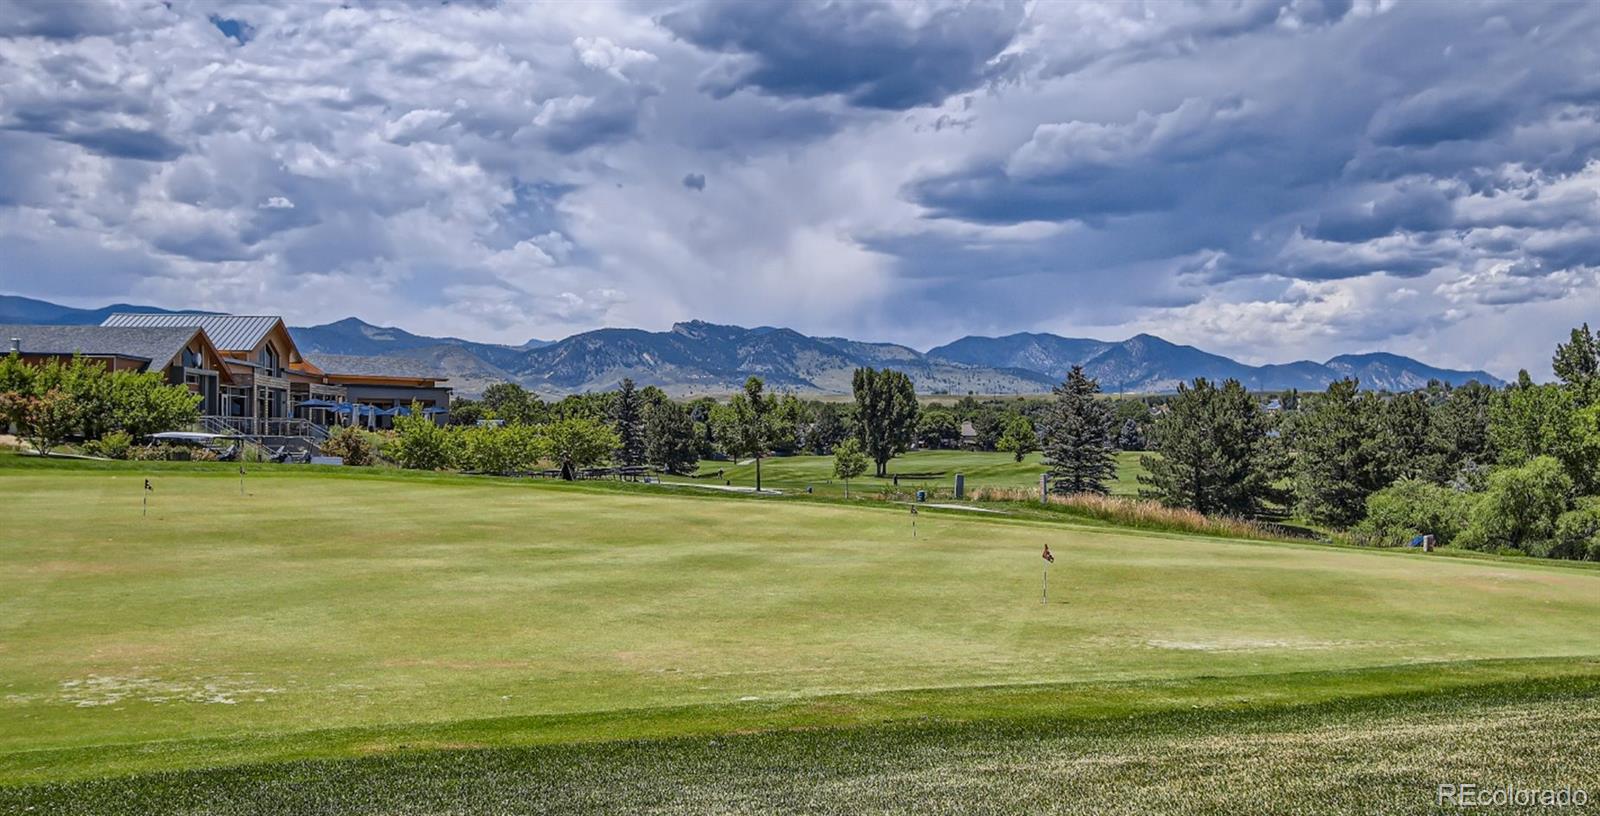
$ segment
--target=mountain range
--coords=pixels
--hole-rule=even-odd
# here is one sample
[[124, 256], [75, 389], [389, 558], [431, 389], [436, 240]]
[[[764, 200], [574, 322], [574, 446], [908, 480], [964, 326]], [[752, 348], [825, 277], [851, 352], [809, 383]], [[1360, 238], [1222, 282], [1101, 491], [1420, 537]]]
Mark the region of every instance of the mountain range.
[[[922, 352], [903, 345], [804, 335], [788, 328], [728, 326], [700, 321], [679, 322], [663, 333], [615, 327], [580, 333], [558, 341], [532, 340], [516, 346], [412, 334], [400, 328], [375, 326], [353, 317], [323, 325], [290, 328], [303, 352], [398, 357], [429, 363], [448, 377], [460, 394], [471, 396], [497, 381], [513, 381], [547, 396], [612, 389], [626, 376], [641, 385], [656, 385], [676, 395], [721, 394], [734, 390], [750, 375], [760, 376], [776, 389], [816, 393], [849, 393], [855, 367], [891, 367], [909, 374], [921, 393], [1025, 394], [1046, 392], [1079, 364], [1109, 392], [1148, 393], [1170, 391], [1194, 377], [1235, 378], [1254, 390], [1322, 390], [1330, 381], [1353, 376], [1366, 388], [1394, 391], [1414, 390], [1435, 379], [1457, 385], [1473, 380], [1498, 386], [1502, 382], [1486, 372], [1436, 368], [1400, 355], [1381, 353], [1339, 355], [1321, 363], [1310, 361], [1254, 366], [1144, 333], [1116, 342], [1026, 332], [999, 337], [971, 336]], [[156, 307], [117, 304], [100, 309], [77, 309], [28, 298], [0, 295], [0, 322], [94, 325], [113, 312], [170, 312]]]

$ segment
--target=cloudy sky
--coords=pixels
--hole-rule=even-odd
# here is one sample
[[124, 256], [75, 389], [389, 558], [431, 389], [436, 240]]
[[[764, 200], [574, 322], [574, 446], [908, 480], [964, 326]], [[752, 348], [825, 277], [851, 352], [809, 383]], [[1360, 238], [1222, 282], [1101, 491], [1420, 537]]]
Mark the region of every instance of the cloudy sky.
[[1446, 365], [1547, 373], [1549, 351], [1568, 327], [1600, 316], [1600, 7], [1595, 4], [1248, 0], [1213, 3], [765, 3], [748, 0], [679, 3], [229, 4], [0, 0], [0, 291], [85, 306], [121, 301], [287, 315], [298, 324], [355, 316], [416, 331], [514, 343], [610, 325], [659, 329], [691, 317], [929, 346], [963, 335], [1035, 330], [1116, 339], [1144, 330], [1258, 363], [1385, 348]]

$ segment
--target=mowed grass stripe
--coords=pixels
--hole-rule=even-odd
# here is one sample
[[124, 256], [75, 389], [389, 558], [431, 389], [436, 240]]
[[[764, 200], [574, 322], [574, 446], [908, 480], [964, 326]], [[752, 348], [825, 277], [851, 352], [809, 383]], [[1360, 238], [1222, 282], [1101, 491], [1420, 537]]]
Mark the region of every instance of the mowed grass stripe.
[[458, 744], [443, 750], [409, 750], [345, 760], [305, 760], [0, 789], [0, 808], [15, 812], [270, 814], [815, 813], [1183, 813], [1434, 813], [1440, 782], [1592, 791], [1600, 781], [1600, 766], [1587, 756], [1600, 735], [1600, 683], [1593, 676], [1544, 679], [1280, 708], [1211, 709], [1088, 721], [1047, 717], [961, 721], [930, 720], [850, 727], [487, 749]]

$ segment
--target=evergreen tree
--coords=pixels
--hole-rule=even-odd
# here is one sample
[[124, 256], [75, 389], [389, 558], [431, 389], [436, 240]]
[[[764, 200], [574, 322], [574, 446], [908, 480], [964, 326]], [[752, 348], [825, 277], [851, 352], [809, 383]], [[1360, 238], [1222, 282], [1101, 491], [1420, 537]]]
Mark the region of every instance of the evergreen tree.
[[1552, 360], [1553, 371], [1561, 382], [1576, 393], [1581, 403], [1588, 404], [1600, 400], [1600, 341], [1585, 322], [1580, 328], [1572, 328], [1568, 343], [1559, 344]]
[[1494, 395], [1494, 389], [1476, 382], [1471, 382], [1449, 390], [1444, 400], [1433, 407], [1427, 430], [1427, 451], [1421, 477], [1437, 484], [1448, 484], [1464, 470], [1494, 464], [1495, 456], [1489, 433], [1490, 410]]
[[1386, 439], [1391, 445], [1390, 452], [1394, 478], [1426, 478], [1433, 469], [1429, 454], [1429, 440], [1432, 416], [1426, 396], [1421, 390], [1394, 395], [1384, 405], [1382, 413]]
[[1203, 378], [1197, 378], [1191, 387], [1180, 383], [1176, 397], [1168, 403], [1168, 412], [1157, 421], [1153, 434], [1154, 448], [1160, 455], [1140, 458], [1147, 473], [1139, 477], [1143, 494], [1170, 506], [1185, 507], [1207, 514], [1220, 513], [1244, 517], [1260, 512], [1263, 500], [1270, 496], [1270, 471], [1267, 465], [1267, 420], [1259, 405], [1237, 380], [1229, 379], [1219, 388]]
[[1293, 427], [1295, 493], [1303, 509], [1314, 522], [1344, 528], [1363, 518], [1367, 496], [1394, 481], [1390, 441], [1380, 398], [1369, 392], [1359, 392], [1357, 381], [1348, 378], [1330, 385], [1325, 394], [1309, 396]]
[[1116, 446], [1119, 450], [1128, 451], [1144, 451], [1147, 446], [1147, 441], [1141, 424], [1134, 419], [1125, 419], [1117, 435]]
[[908, 449], [916, 429], [919, 407], [912, 382], [904, 373], [890, 369], [876, 370], [869, 367], [856, 369], [853, 378], [853, 388], [856, 404], [859, 435], [866, 453], [876, 463], [876, 476], [885, 476], [888, 460]]
[[1115, 474], [1115, 456], [1111, 441], [1111, 409], [1094, 396], [1100, 391], [1098, 382], [1086, 376], [1081, 366], [1074, 366], [1065, 381], [1054, 389], [1055, 398], [1043, 413], [1042, 446], [1053, 492], [1061, 493], [1108, 493], [1107, 484]]
[[696, 428], [688, 408], [663, 396], [647, 400], [645, 429], [646, 447], [646, 462], [665, 473], [685, 474], [694, 472], [699, 458], [699, 441], [696, 437]]
[[643, 402], [631, 378], [625, 378], [611, 403], [610, 410], [611, 425], [619, 441], [613, 458], [620, 466], [642, 466], [646, 460], [646, 439]]

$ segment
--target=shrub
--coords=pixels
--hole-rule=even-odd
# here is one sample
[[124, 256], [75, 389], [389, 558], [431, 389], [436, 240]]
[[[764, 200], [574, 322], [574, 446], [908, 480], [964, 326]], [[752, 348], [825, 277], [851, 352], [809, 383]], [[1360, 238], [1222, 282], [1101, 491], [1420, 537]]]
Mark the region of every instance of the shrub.
[[1577, 508], [1562, 514], [1557, 520], [1553, 543], [1548, 554], [1551, 557], [1600, 561], [1600, 497], [1587, 497], [1579, 501]]
[[320, 447], [325, 455], [341, 457], [346, 465], [359, 466], [367, 466], [373, 463], [377, 447], [368, 433], [352, 426], [346, 426], [333, 431], [325, 442]]
[[1532, 553], [1547, 552], [1555, 535], [1557, 519], [1567, 510], [1574, 484], [1558, 460], [1546, 455], [1533, 459], [1523, 466], [1498, 470], [1490, 475], [1487, 489], [1472, 509], [1468, 525], [1457, 542], [1469, 548], [1489, 551], [1510, 548]]
[[1467, 524], [1473, 501], [1468, 495], [1450, 488], [1415, 479], [1404, 479], [1369, 496], [1366, 502], [1366, 518], [1353, 529], [1354, 537], [1358, 542], [1379, 546], [1402, 546], [1418, 535], [1433, 534], [1438, 544], [1446, 544], [1458, 537]]
[[541, 453], [541, 438], [532, 427], [520, 424], [510, 424], [498, 427], [475, 427], [454, 431], [459, 444], [455, 445], [457, 466], [464, 470], [502, 475], [530, 471], [536, 467]]
[[216, 453], [208, 449], [181, 445], [160, 444], [158, 445], [131, 448], [128, 458], [139, 461], [215, 461], [217, 457]]
[[133, 436], [125, 431], [113, 431], [102, 436], [95, 446], [99, 455], [113, 459], [127, 459], [133, 444]]
[[388, 449], [389, 458], [403, 468], [429, 470], [437, 470], [450, 467], [457, 457], [457, 441], [452, 433], [440, 427], [414, 407], [412, 415], [395, 417], [395, 435]]

